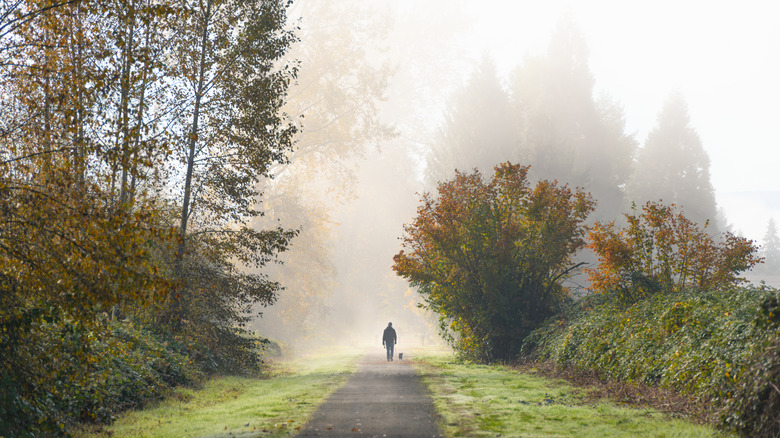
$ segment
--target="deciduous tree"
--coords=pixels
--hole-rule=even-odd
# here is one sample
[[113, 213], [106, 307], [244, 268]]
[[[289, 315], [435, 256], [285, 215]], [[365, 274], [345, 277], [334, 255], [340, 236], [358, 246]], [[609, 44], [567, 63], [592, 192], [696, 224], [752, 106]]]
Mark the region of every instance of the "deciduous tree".
[[[88, 324], [96, 315], [124, 301], [146, 304], [165, 295], [169, 283], [151, 256], [157, 245], [165, 246], [171, 234], [159, 201], [145, 194], [130, 202], [129, 182], [157, 165], [164, 145], [153, 139], [157, 129], [147, 120], [138, 96], [139, 90], [150, 83], [124, 62], [129, 58], [145, 59], [137, 45], [126, 44], [126, 29], [135, 26], [149, 48], [157, 34], [151, 27], [164, 25], [167, 12], [140, 2], [15, 2], [12, 10], [3, 10], [1, 26], [5, 31], [3, 42], [14, 48], [5, 51], [0, 85], [5, 103], [0, 110], [4, 123], [0, 138], [0, 213], [4, 226], [0, 239], [0, 265], [13, 305], [3, 306], [10, 316], [5, 321], [34, 321], [20, 315], [32, 312], [52, 318], [72, 318]], [[124, 175], [122, 188], [115, 190], [116, 175]]]
[[[296, 38], [286, 26], [286, 1], [207, 0], [185, 4], [181, 38], [176, 44], [176, 95], [184, 103], [179, 118], [173, 121], [173, 127], [179, 136], [182, 181], [180, 231], [183, 246], [190, 225], [201, 231], [232, 223], [240, 223], [259, 214], [254, 208], [258, 181], [269, 174], [270, 166], [286, 161], [296, 130], [281, 111], [290, 81], [295, 77], [296, 69], [289, 65], [277, 65]], [[182, 259], [184, 250], [182, 246], [177, 257]]]
[[[270, 176], [270, 169], [274, 164], [286, 162], [297, 129], [280, 109], [285, 104], [287, 88], [297, 72], [294, 66], [281, 62], [296, 38], [292, 30], [287, 28], [286, 11], [291, 3], [285, 0], [258, 1], [248, 0], [207, 0], [183, 3], [181, 30], [173, 44], [173, 67], [170, 72], [172, 94], [181, 105], [169, 124], [179, 140], [174, 181], [181, 181], [179, 196], [180, 211], [178, 215], [180, 244], [175, 256], [175, 271], [183, 284], [183, 289], [173, 297], [165, 319], [178, 331], [185, 307], [180, 301], [197, 286], [197, 280], [184, 275], [183, 262], [187, 249], [200, 257], [207, 253], [204, 263], [225, 266], [227, 260], [233, 259], [256, 268], [263, 267], [296, 233], [279, 227], [258, 232], [249, 226], [251, 220], [262, 213], [256, 208], [261, 178]], [[233, 292], [237, 298], [248, 296], [267, 305], [273, 303], [279, 285], [266, 279], [261, 273], [236, 283], [247, 287]], [[212, 249], [201, 252], [204, 246]], [[232, 276], [228, 270], [223, 275]]]
[[[160, 199], [149, 193], [134, 193], [132, 187], [150, 174], [165, 153], [165, 147], [140, 95], [145, 88], [150, 98], [154, 80], [142, 73], [154, 68], [144, 51], [157, 45], [168, 15], [162, 2], [126, 1], [101, 2], [85, 0], [56, 2], [40, 1], [3, 2], [0, 8], [0, 92], [2, 96], [0, 140], [0, 355], [0, 379], [8, 396], [0, 400], [0, 411], [12, 414], [18, 422], [53, 435], [50, 401], [35, 398], [37, 384], [48, 376], [44, 371], [61, 365], [30, 363], [17, 349], [24, 345], [28, 352], [46, 348], [35, 334], [45, 322], [86, 333], [98, 332], [113, 308], [131, 303], [142, 308], [165, 298], [173, 285], [155, 254], [173, 241], [169, 219]], [[94, 354], [84, 347], [74, 353], [73, 360], [87, 365]]]
[[[295, 36], [286, 26], [286, 1], [231, 1], [187, 2], [158, 0], [74, 1], [53, 2], [29, 0], [3, 3], [0, 12], [0, 252], [0, 380], [24, 389], [28, 375], [18, 372], [14, 347], [25, 341], [25, 335], [45, 321], [94, 329], [115, 314], [141, 315], [146, 308], [154, 316], [165, 298], [187, 299], [176, 311], [193, 311], [191, 320], [174, 311], [177, 327], [188, 326], [196, 342], [207, 343], [214, 354], [250, 357], [257, 366], [255, 347], [238, 342], [251, 303], [272, 303], [280, 285], [260, 273], [246, 274], [240, 265], [263, 266], [284, 250], [295, 233], [279, 226], [261, 231], [244, 226], [256, 214], [256, 184], [272, 163], [284, 162], [296, 130], [287, 124], [280, 110], [293, 70], [277, 63]], [[189, 203], [160, 191], [184, 186], [189, 181]], [[183, 247], [191, 252], [174, 264]]]
[[527, 178], [529, 167], [505, 163], [495, 167], [495, 174], [486, 182], [479, 171], [469, 173], [457, 172], [455, 178], [439, 184], [437, 197], [425, 192], [413, 223], [404, 226], [402, 250], [395, 256], [393, 269], [420, 290], [426, 307], [440, 314], [441, 328], [457, 350], [465, 356], [481, 361], [512, 360], [518, 352], [522, 338], [553, 314], [569, 294], [560, 282], [578, 266], [571, 262], [572, 254], [585, 245], [583, 222], [596, 205], [587, 193], [545, 179], [532, 187]]

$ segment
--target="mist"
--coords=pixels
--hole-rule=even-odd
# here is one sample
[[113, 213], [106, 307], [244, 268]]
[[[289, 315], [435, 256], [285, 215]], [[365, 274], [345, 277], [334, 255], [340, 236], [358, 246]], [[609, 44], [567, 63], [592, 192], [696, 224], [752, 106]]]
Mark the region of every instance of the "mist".
[[[438, 182], [452, 177], [456, 169], [490, 175], [493, 166], [506, 160], [530, 165], [533, 179], [553, 179], [589, 190], [600, 203], [591, 220], [617, 220], [635, 204], [661, 199], [680, 205], [697, 223], [711, 222], [711, 232], [732, 231], [761, 243], [769, 219], [780, 220], [780, 181], [775, 176], [780, 136], [772, 127], [777, 115], [780, 37], [767, 2], [751, 2], [739, 10], [709, 4], [690, 7], [671, 2], [637, 5], [618, 2], [497, 2], [489, 5], [474, 1], [299, 1], [293, 6], [291, 26], [300, 26], [300, 43], [290, 56], [300, 61], [299, 81], [291, 87], [287, 111], [302, 128], [289, 164], [279, 167], [264, 189], [262, 227], [278, 223], [301, 230], [290, 249], [265, 273], [286, 288], [251, 326], [289, 351], [337, 344], [381, 347], [381, 330], [391, 321], [398, 331], [400, 352], [409, 345], [440, 345], [437, 317], [418, 307], [421, 297], [391, 270], [393, 255], [399, 251], [403, 225], [414, 217], [421, 193], [435, 191]], [[750, 280], [780, 283], [775, 273], [753, 273]]]

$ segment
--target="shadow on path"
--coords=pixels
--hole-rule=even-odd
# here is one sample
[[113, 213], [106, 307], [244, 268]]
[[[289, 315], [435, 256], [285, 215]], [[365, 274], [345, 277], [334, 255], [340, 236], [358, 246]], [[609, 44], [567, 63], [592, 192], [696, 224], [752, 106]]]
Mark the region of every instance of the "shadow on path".
[[359, 436], [380, 437], [441, 437], [437, 423], [438, 419], [436, 415], [432, 400], [412, 365], [407, 360], [387, 362], [383, 354], [369, 354], [359, 362], [357, 372], [320, 407], [298, 436], [303, 437], [355, 437]]

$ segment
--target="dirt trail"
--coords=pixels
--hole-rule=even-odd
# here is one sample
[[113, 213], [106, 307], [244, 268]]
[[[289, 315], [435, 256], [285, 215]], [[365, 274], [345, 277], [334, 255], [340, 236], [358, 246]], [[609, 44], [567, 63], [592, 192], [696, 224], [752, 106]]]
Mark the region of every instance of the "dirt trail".
[[382, 354], [371, 354], [364, 357], [359, 363], [357, 372], [316, 411], [312, 419], [304, 428], [299, 436], [304, 437], [440, 437], [435, 410], [432, 401], [414, 368], [408, 360], [387, 362]]

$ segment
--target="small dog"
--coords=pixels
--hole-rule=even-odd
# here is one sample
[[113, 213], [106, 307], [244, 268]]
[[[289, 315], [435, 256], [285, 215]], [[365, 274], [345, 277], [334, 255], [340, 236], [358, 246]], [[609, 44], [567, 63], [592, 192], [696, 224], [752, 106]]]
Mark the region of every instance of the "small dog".
[[401, 351], [398, 356], [399, 360], [403, 360], [403, 354]]

